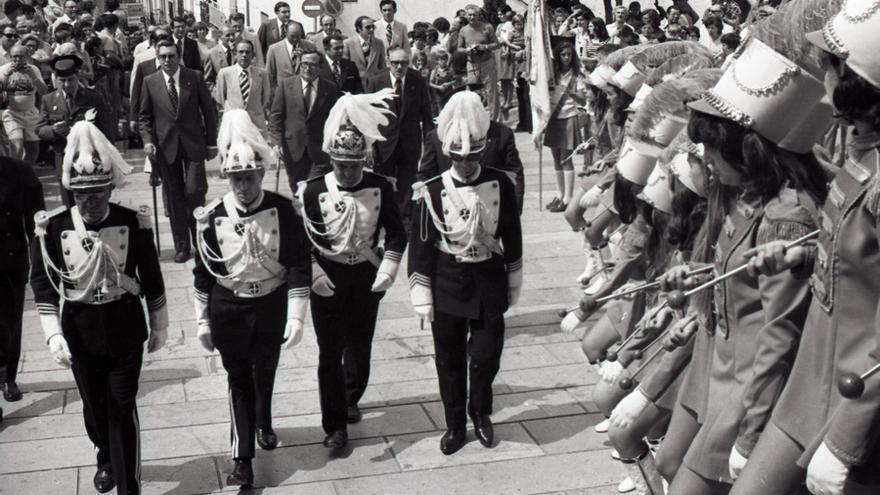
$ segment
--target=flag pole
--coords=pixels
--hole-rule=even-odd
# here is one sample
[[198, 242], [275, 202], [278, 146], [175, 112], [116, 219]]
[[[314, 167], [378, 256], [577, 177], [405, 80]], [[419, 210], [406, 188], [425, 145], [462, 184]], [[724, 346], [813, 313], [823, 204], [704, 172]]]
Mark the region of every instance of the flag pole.
[[538, 204], [539, 211], [543, 211], [543, 146], [538, 144], [538, 155], [539, 175], [538, 173], [539, 187], [538, 196], [539, 206]]

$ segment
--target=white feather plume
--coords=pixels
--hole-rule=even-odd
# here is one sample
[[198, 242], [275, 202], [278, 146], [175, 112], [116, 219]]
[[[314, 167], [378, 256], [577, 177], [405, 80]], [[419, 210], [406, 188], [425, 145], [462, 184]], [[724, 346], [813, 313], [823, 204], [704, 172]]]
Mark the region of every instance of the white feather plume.
[[392, 88], [385, 88], [375, 93], [354, 95], [346, 92], [337, 101], [330, 111], [324, 126], [323, 142], [322, 149], [328, 153], [334, 137], [339, 129], [345, 125], [352, 125], [364, 136], [368, 149], [377, 141], [385, 141], [384, 137], [380, 131], [380, 127], [388, 125], [390, 116], [395, 114], [389, 108], [389, 101], [396, 96]]
[[470, 91], [462, 91], [453, 95], [440, 112], [438, 118], [438, 137], [442, 143], [442, 150], [448, 154], [454, 144], [459, 144], [461, 148], [460, 153], [464, 155], [470, 153], [472, 142], [483, 140], [488, 132], [490, 121], [490, 115], [483, 105], [482, 100], [477, 93]]
[[87, 119], [75, 123], [71, 128], [67, 138], [63, 162], [62, 185], [69, 190], [71, 171], [75, 170], [79, 174], [93, 174], [97, 165], [92, 158], [96, 155], [100, 158], [100, 165], [103, 172], [112, 174], [112, 185], [121, 186], [124, 181], [124, 176], [131, 172], [132, 168], [125, 160], [117, 148], [113, 145], [93, 122], [95, 114], [92, 110], [86, 110]]
[[224, 112], [218, 133], [218, 151], [221, 158], [221, 163], [225, 163], [227, 156], [237, 154], [240, 162], [247, 163], [256, 163], [257, 154], [263, 163], [274, 163], [278, 160], [271, 147], [261, 133], [258, 127], [254, 124], [246, 110], [242, 109], [231, 109]]

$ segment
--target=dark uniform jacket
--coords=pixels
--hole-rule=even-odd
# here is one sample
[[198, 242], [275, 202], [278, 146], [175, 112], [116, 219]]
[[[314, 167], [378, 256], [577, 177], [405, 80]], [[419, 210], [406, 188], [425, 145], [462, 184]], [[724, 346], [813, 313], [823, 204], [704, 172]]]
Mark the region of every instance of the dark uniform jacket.
[[[408, 261], [408, 269], [411, 287], [415, 284], [430, 286], [435, 310], [454, 315], [474, 319], [479, 318], [481, 314], [502, 315], [508, 308], [508, 273], [520, 270], [522, 262], [522, 234], [513, 184], [503, 171], [482, 167], [479, 173], [468, 185], [452, 178], [457, 189], [468, 186], [476, 188], [484, 184], [500, 190], [496, 213], [498, 217], [496, 231], [489, 234], [503, 245], [503, 255], [492, 253], [491, 257], [483, 261], [472, 263], [459, 263], [455, 256], [440, 251], [438, 245], [441, 235], [428, 213], [425, 198], [418, 200], [419, 214], [413, 216]], [[441, 178], [437, 177], [425, 183], [434, 210], [443, 222], [446, 213], [443, 204], [444, 186]]]
[[[92, 304], [84, 302], [65, 302], [61, 316], [61, 327], [72, 353], [83, 352], [95, 355], [124, 355], [143, 344], [147, 337], [147, 326], [140, 298], [127, 292], [118, 300], [103, 304]], [[165, 303], [165, 289], [148, 213], [139, 213], [124, 207], [110, 203], [108, 217], [98, 225], [84, 225], [88, 231], [98, 233], [104, 239], [105, 234], [111, 234], [117, 252], [125, 251], [124, 273], [139, 282], [141, 295], [145, 298], [149, 310], [161, 308]], [[43, 256], [39, 242], [33, 242], [31, 248], [32, 261], [31, 282], [37, 309], [40, 314], [59, 314], [60, 297], [56, 292], [43, 265]], [[65, 261], [66, 251], [61, 244], [76, 235], [70, 209], [49, 218], [45, 236], [46, 250], [53, 264], [66, 270], [71, 268]], [[108, 267], [105, 272], [107, 279], [114, 279], [113, 271]], [[101, 294], [95, 293], [92, 299], [99, 299]], [[74, 289], [71, 285], [65, 283], [65, 288]]]
[[28, 244], [33, 240], [34, 230], [34, 214], [45, 208], [42, 187], [31, 166], [25, 162], [8, 157], [0, 157], [0, 274], [10, 271], [26, 269], [28, 262]]
[[40, 107], [40, 119], [36, 130], [41, 140], [52, 142], [58, 158], [57, 163], [59, 164], [66, 145], [66, 137], [56, 134], [52, 125], [58, 122], [66, 122], [72, 127], [74, 123], [84, 119], [87, 110], [95, 109], [97, 113], [95, 124], [110, 142], [115, 140], [117, 128], [117, 123], [114, 118], [112, 110], [109, 105], [107, 98], [88, 88], [79, 87], [74, 97], [72, 108], [68, 107], [62, 91], [58, 89], [46, 95], [42, 99]]
[[[486, 138], [486, 147], [479, 163], [485, 167], [493, 168], [513, 174], [519, 212], [522, 212], [524, 193], [524, 179], [523, 166], [518, 153], [513, 132], [510, 128], [496, 121], [491, 121]], [[417, 179], [423, 181], [432, 178], [449, 169], [452, 165], [451, 159], [442, 152], [442, 145], [435, 128], [425, 135]]]

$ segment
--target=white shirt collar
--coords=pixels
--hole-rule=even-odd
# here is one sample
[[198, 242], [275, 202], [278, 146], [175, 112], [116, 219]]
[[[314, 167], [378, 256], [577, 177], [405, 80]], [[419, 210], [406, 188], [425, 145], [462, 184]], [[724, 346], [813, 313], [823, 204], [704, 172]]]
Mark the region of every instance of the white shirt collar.
[[335, 61], [325, 54], [325, 58], [327, 62], [328, 66], [332, 68], [332, 67], [335, 62]]
[[237, 209], [246, 213], [252, 212], [258, 208], [261, 204], [264, 199], [265, 195], [263, 190], [261, 189], [258, 196], [250, 205], [246, 206], [240, 203], [238, 199], [235, 194], [231, 194], [233, 204]]
[[174, 76], [169, 76], [165, 71], [161, 71], [165, 79], [166, 85], [167, 85], [171, 77], [173, 77], [176, 85], [180, 85], [180, 69], [179, 66], [176, 72], [172, 75]]
[[457, 170], [454, 166], [450, 167], [450, 171], [453, 178], [458, 181], [465, 184], [469, 184], [475, 180], [480, 175], [481, 171], [481, 166], [478, 164], [474, 172], [470, 176], [466, 177], [461, 177]]
[[[393, 90], [395, 83], [397, 80], [393, 73], [390, 73], [391, 81]], [[400, 78], [401, 83], [401, 87], [405, 87], [405, 83], [406, 73], [404, 73], [404, 77]]]

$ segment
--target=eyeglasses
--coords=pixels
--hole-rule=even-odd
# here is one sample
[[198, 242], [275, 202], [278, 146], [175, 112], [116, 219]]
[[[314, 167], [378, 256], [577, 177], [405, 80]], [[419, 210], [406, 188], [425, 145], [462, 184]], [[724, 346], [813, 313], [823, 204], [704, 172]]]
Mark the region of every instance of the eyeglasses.
[[168, 60], [175, 59], [177, 58], [177, 54], [161, 54], [163, 55], [158, 55], [157, 58], [161, 60]]
[[15, 39], [20, 37], [20, 35], [16, 33], [5, 33], [4, 35], [6, 38]]
[[368, 26], [363, 26], [363, 29], [369, 30], [373, 30], [375, 29], [375, 25], [366, 25]]

